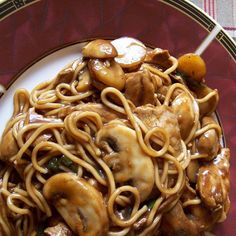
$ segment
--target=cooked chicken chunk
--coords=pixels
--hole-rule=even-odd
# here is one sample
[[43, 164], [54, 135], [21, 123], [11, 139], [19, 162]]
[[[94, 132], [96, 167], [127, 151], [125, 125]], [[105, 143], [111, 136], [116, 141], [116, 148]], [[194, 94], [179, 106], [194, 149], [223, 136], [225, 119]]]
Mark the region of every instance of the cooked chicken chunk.
[[76, 110], [79, 111], [92, 111], [97, 113], [101, 116], [103, 123], [106, 123], [112, 120], [119, 118], [125, 118], [125, 116], [112, 110], [105, 106], [101, 104], [91, 103], [87, 103], [85, 104], [81, 104], [76, 106]]
[[205, 205], [212, 209], [222, 208], [224, 216], [228, 213], [229, 206], [229, 195], [228, 197], [229, 191], [229, 162], [230, 154], [229, 149], [223, 148], [216, 158], [207, 165], [203, 166], [199, 169], [197, 185], [201, 198]]
[[[44, 117], [43, 115], [39, 114], [32, 108], [30, 108], [27, 115], [25, 121], [23, 121], [27, 124], [34, 124], [41, 123], [39, 124], [57, 123], [61, 123], [62, 121], [61, 119], [53, 118], [47, 117], [49, 118]], [[51, 132], [47, 131], [45, 131], [36, 138], [32, 145], [34, 146], [44, 141], [47, 141], [51, 139], [53, 135]], [[32, 135], [35, 131], [36, 130], [31, 130], [33, 131], [28, 132], [25, 137], [25, 140], [28, 140]]]
[[168, 50], [164, 50], [159, 48], [156, 48], [153, 50], [148, 51], [145, 58], [145, 62], [157, 64], [159, 66], [165, 69], [171, 67], [172, 63], [172, 61], [168, 58], [170, 58], [170, 54], [169, 54]]
[[136, 105], [134, 106], [139, 106], [147, 104], [154, 104], [155, 100], [154, 95], [154, 85], [153, 85], [150, 73], [148, 71], [144, 70], [145, 71], [141, 71], [128, 75], [127, 78], [125, 86], [125, 97], [130, 100]]
[[146, 125], [148, 129], [150, 129], [154, 127], [159, 127], [163, 128], [168, 132], [170, 139], [170, 143], [176, 152], [177, 153], [179, 153], [181, 149], [181, 140], [180, 131], [177, 118], [170, 107], [165, 106], [165, 105], [157, 107], [146, 105], [147, 106], [142, 106], [135, 109], [134, 112], [141, 121]]
[[163, 235], [168, 236], [198, 236], [200, 235], [199, 230], [196, 224], [186, 216], [180, 203], [177, 203], [175, 207], [174, 207], [169, 211], [163, 215], [161, 227]]

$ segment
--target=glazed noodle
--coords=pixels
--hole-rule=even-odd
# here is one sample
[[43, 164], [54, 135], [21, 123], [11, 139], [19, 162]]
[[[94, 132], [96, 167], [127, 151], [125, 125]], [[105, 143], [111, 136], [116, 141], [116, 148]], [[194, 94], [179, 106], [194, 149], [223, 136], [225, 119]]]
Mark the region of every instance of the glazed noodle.
[[0, 149], [1, 168], [0, 217], [0, 235], [76, 235], [85, 236], [102, 235], [116, 236], [131, 235], [177, 235], [181, 232], [185, 235], [198, 235], [211, 230], [216, 223], [224, 221], [229, 209], [229, 149], [223, 147], [221, 142], [222, 132], [214, 114], [219, 99], [217, 90], [210, 89], [205, 83], [206, 70], [204, 61], [197, 55], [187, 54], [177, 59], [166, 50], [158, 49], [148, 49], [138, 40], [125, 37], [111, 41], [103, 40], [95, 40], [85, 46], [79, 59], [64, 68], [53, 80], [39, 84], [30, 93], [23, 89], [17, 90], [14, 97], [14, 113], [6, 126], [2, 137]]

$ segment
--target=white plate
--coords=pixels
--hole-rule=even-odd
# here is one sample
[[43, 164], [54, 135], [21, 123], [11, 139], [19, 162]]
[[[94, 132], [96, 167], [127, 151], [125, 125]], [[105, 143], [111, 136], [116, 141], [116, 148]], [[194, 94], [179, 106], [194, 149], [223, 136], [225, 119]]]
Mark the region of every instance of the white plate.
[[50, 80], [54, 78], [61, 69], [71, 62], [79, 57], [79, 53], [81, 49], [85, 43], [79, 43], [74, 45], [66, 47], [55, 52], [45, 57], [34, 64], [28, 69], [19, 76], [16, 80], [4, 94], [0, 101], [1, 124], [0, 125], [0, 138], [8, 121], [11, 117], [13, 112], [13, 97], [16, 90], [22, 88], [26, 88], [30, 93], [35, 86], [44, 81]]

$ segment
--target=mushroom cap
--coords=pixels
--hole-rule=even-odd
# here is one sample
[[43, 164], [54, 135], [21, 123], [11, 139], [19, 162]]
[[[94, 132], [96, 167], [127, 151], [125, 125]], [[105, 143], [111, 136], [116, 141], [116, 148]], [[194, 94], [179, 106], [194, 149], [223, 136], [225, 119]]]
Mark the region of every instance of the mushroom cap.
[[105, 234], [108, 228], [108, 218], [105, 204], [102, 197], [101, 193], [82, 178], [78, 178], [75, 174], [69, 173], [60, 173], [49, 178], [45, 184], [43, 189], [43, 193], [46, 199], [52, 203], [73, 231], [74, 232], [81, 236], [97, 236], [101, 236]]
[[119, 56], [115, 57], [115, 61], [120, 64], [122, 68], [131, 68], [135, 67], [139, 65], [144, 61], [146, 54], [146, 48], [144, 44], [138, 40], [130, 37], [121, 37], [110, 42], [114, 45], [118, 53], [118, 55]]
[[174, 100], [172, 103], [172, 107], [174, 112], [177, 116], [178, 121], [180, 129], [181, 136], [184, 141], [188, 136], [194, 124], [194, 120], [195, 116], [194, 111], [194, 106], [192, 101], [190, 97], [185, 93], [180, 93]]
[[107, 40], [99, 39], [89, 42], [82, 50], [82, 53], [84, 57], [92, 58], [96, 58], [103, 59], [113, 58], [117, 56], [117, 51], [113, 45]]
[[106, 86], [110, 86], [115, 88], [119, 90], [123, 89], [125, 85], [125, 75], [120, 65], [113, 60], [114, 61], [104, 61], [97, 59], [91, 59], [88, 64], [89, 68], [89, 70], [94, 80], [95, 80], [101, 83]]
[[123, 183], [127, 181], [131, 181], [132, 185], [138, 189], [140, 196], [141, 201], [144, 201], [148, 197], [152, 190], [154, 185], [154, 168], [153, 163], [150, 156], [147, 155], [141, 148], [139, 144], [134, 130], [122, 124], [113, 123], [109, 123], [103, 127], [97, 134], [96, 140], [97, 144], [103, 146], [105, 141], [109, 145], [113, 152], [105, 156], [104, 160], [110, 168], [111, 168], [116, 182]]

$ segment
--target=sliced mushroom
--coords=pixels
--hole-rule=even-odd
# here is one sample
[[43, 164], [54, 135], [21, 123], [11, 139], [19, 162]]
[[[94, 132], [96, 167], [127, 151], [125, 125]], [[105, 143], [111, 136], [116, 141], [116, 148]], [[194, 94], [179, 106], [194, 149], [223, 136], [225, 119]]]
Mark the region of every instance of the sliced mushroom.
[[[199, 153], [203, 154], [207, 154], [207, 158], [205, 159], [209, 160], [213, 159], [217, 154], [219, 150], [220, 146], [219, 141], [219, 137], [217, 131], [214, 129], [209, 129], [209, 130], [202, 134], [199, 138], [197, 144], [197, 149]], [[203, 127], [209, 124], [216, 124], [216, 122], [213, 118], [209, 117], [204, 117], [202, 120], [202, 127]]]
[[199, 169], [197, 185], [198, 190], [201, 198], [205, 205], [211, 209], [222, 209], [222, 214], [226, 215], [228, 211], [229, 205], [229, 195], [228, 197], [229, 191], [229, 155], [230, 157], [229, 149], [222, 149], [220, 154], [211, 162], [207, 166], [203, 166]]
[[6, 161], [10, 159], [9, 158], [17, 154], [17, 153], [19, 149], [18, 145], [14, 136], [13, 133], [12, 129], [10, 129], [3, 137], [0, 144], [0, 160]]
[[120, 64], [122, 68], [135, 68], [141, 64], [143, 62], [146, 55], [146, 48], [144, 44], [138, 40], [133, 38], [127, 37], [121, 37], [110, 42], [114, 45], [118, 53], [118, 55], [119, 56], [115, 57], [115, 61]]
[[136, 135], [135, 131], [121, 124], [113, 123], [108, 123], [97, 133], [96, 142], [98, 146], [103, 147], [105, 142], [109, 145], [111, 151], [104, 156], [104, 160], [107, 164], [112, 170], [114, 174], [115, 181], [118, 183], [123, 183], [129, 181], [131, 185], [137, 188], [140, 194], [141, 201], [143, 201], [148, 197], [152, 190], [154, 183], [154, 167], [151, 158], [144, 153], [139, 144]]
[[198, 160], [191, 160], [187, 168], [186, 169], [186, 173], [188, 177], [190, 182], [192, 183], [196, 183], [197, 181], [197, 177], [198, 171], [200, 167]]
[[79, 178], [75, 175], [71, 173], [60, 173], [49, 178], [45, 184], [43, 189], [43, 193], [46, 199], [52, 203], [60, 214], [71, 228], [73, 232], [81, 236], [100, 236], [105, 235], [108, 229], [108, 217], [105, 204], [102, 197], [101, 193], [89, 184], [83, 179]]
[[79, 81], [77, 87], [76, 85], [76, 90], [79, 92], [83, 92], [89, 90], [91, 87], [92, 81], [89, 71], [86, 66], [86, 68], [81, 72], [78, 78]]
[[147, 104], [154, 104], [155, 100], [154, 93], [154, 86], [149, 72], [147, 71], [142, 71], [134, 73], [133, 73], [127, 77], [126, 83], [125, 86], [125, 97], [133, 102], [135, 106], [139, 106]]
[[103, 59], [113, 58], [117, 56], [117, 52], [115, 47], [107, 40], [98, 39], [88, 43], [82, 50], [82, 53], [84, 57], [92, 58], [96, 58]]
[[[196, 82], [190, 79], [187, 79], [187, 84], [190, 89], [194, 92], [199, 100], [203, 99], [202, 101], [198, 102], [199, 104], [199, 110], [201, 117], [208, 115], [211, 115], [215, 110], [218, 104], [219, 100], [219, 95], [217, 90], [216, 89], [214, 90], [209, 87], [205, 84]], [[210, 95], [211, 95], [208, 99], [204, 100], [203, 98]]]
[[122, 69], [119, 64], [114, 61], [110, 61], [106, 60], [107, 61], [102, 61], [98, 59], [91, 59], [88, 64], [90, 72], [92, 76], [92, 78], [106, 86], [110, 86], [119, 89], [117, 90], [121, 90], [124, 88], [125, 84], [125, 78], [124, 73]]
[[180, 129], [181, 136], [184, 141], [188, 136], [194, 124], [195, 113], [194, 112], [194, 105], [191, 99], [186, 93], [182, 92], [175, 98], [171, 105], [175, 114], [177, 115], [177, 117]]
[[210, 115], [215, 111], [219, 101], [219, 95], [217, 90], [214, 90], [205, 85], [201, 85], [199, 89], [197, 89], [194, 91], [199, 99], [206, 97], [208, 95], [212, 94], [212, 96], [210, 98], [203, 102], [199, 103], [199, 108], [201, 117], [205, 116], [206, 115]]

